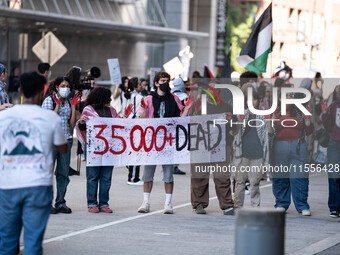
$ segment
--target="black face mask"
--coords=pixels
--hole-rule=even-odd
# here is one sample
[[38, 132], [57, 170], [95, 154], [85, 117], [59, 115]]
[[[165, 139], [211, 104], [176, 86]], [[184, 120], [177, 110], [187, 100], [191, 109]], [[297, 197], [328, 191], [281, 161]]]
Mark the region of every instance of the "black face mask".
[[159, 84], [159, 86], [160, 90], [166, 93], [170, 92], [169, 91], [169, 84], [170, 83], [166, 82], [162, 84]]

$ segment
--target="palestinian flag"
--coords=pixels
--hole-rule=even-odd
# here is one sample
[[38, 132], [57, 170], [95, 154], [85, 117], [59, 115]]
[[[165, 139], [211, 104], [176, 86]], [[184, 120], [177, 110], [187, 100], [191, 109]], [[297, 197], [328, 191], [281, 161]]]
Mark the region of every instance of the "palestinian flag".
[[251, 33], [244, 47], [241, 51], [239, 55], [236, 59], [239, 64], [246, 69], [250, 71], [253, 71], [259, 74], [266, 72], [266, 70], [268, 55], [272, 50], [272, 4], [270, 4], [255, 24]]
[[211, 71], [207, 65], [205, 65], [204, 68], [204, 73], [203, 77], [205, 78], [209, 78], [213, 80], [214, 80], [214, 76]]

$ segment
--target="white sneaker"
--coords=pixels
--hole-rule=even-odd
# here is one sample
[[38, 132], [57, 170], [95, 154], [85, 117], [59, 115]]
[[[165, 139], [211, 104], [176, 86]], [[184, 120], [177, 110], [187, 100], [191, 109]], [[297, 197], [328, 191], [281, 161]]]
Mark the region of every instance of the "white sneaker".
[[276, 207], [276, 210], [280, 210], [281, 211], [286, 212], [286, 209], [283, 207]]
[[301, 216], [311, 216], [311, 213], [309, 209], [304, 209], [306, 210], [302, 210], [301, 214], [303, 215]]
[[167, 204], [165, 204], [164, 207], [164, 214], [173, 214], [173, 208], [171, 203]]
[[128, 180], [127, 184], [129, 185], [140, 186], [144, 185], [144, 182], [140, 180], [141, 181], [135, 182], [129, 182]]
[[150, 211], [150, 204], [145, 202], [144, 200], [141, 206], [138, 210], [138, 213], [149, 213]]
[[249, 190], [245, 190], [245, 194], [248, 195], [250, 194], [250, 191]]

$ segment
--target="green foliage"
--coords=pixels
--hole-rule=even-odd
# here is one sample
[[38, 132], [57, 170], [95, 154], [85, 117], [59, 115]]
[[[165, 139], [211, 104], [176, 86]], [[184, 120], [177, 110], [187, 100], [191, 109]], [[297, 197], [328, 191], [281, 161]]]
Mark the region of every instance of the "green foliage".
[[226, 22], [226, 54], [228, 54], [229, 47], [230, 43], [232, 44], [231, 55], [231, 67], [232, 71], [242, 72], [246, 70], [237, 63], [236, 58], [245, 44], [251, 32], [252, 26], [254, 22], [254, 18], [257, 12], [257, 5], [255, 4], [246, 3], [242, 5], [241, 9], [235, 7], [230, 3], [228, 3], [227, 17]]

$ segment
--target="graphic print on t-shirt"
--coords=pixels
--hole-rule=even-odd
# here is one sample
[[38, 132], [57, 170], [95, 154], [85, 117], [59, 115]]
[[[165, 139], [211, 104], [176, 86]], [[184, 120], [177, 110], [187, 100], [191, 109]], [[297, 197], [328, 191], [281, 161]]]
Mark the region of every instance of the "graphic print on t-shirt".
[[15, 119], [8, 125], [3, 133], [1, 145], [1, 169], [11, 170], [20, 169], [27, 168], [25, 169], [33, 168], [44, 169], [45, 163], [45, 156], [43, 153], [40, 130], [36, 126], [29, 121], [21, 119]]

